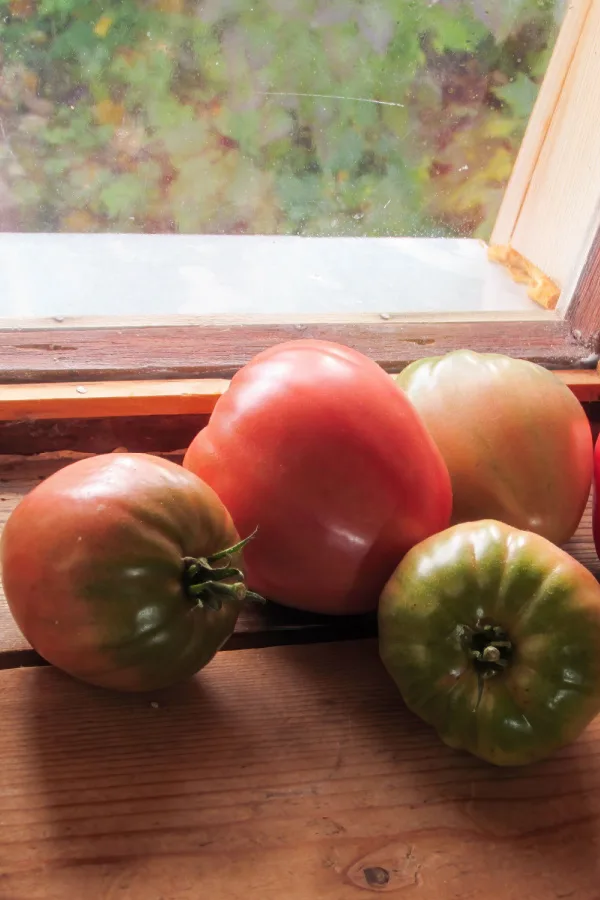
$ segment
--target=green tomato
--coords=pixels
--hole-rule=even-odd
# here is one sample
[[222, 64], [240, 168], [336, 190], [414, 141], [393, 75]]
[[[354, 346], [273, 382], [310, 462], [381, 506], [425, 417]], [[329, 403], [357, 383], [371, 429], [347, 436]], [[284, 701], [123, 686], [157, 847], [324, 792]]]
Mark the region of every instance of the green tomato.
[[457, 525], [427, 539], [409, 551], [384, 588], [379, 605], [380, 656], [410, 709], [435, 728], [450, 747], [465, 749], [496, 765], [523, 765], [543, 758], [576, 738], [600, 709], [600, 586], [588, 570], [543, 537], [491, 520]]

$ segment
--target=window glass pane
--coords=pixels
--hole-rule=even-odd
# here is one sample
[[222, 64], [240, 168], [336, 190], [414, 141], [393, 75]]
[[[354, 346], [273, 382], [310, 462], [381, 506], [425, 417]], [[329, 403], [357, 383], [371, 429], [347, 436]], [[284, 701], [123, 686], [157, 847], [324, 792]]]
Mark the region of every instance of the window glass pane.
[[363, 236], [488, 236], [565, 10], [563, 0], [137, 0], [0, 0], [0, 229], [4, 231]]

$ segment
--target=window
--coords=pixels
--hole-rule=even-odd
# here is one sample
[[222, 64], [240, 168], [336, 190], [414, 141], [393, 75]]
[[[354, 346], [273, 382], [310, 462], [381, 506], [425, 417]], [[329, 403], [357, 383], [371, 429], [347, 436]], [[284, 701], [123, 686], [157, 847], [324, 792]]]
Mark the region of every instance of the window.
[[115, 0], [101, 3], [78, 0], [12, 0], [3, 3], [2, 136], [4, 140], [2, 223], [4, 231], [111, 233], [261, 234], [324, 236], [432, 236], [489, 238], [505, 186], [564, 14], [565, 0], [522, 0], [506, 3], [466, 0]]
[[[12, 0], [4, 3], [1, 134], [4, 234], [0, 236], [0, 279], [5, 367], [11, 379], [227, 374], [267, 341], [303, 334], [330, 335], [364, 349], [392, 369], [428, 348], [461, 345], [509, 349], [552, 365], [588, 365], [598, 325], [581, 291], [595, 278], [592, 256], [600, 175], [597, 154], [599, 0], [530, 0], [502, 5], [473, 0], [412, 0], [366, 4], [357, 0], [262, 0], [254, 5], [228, 0], [91, 3], [69, 0]], [[491, 236], [492, 255], [506, 266], [491, 264], [482, 240]], [[551, 307], [562, 290], [558, 314]]]

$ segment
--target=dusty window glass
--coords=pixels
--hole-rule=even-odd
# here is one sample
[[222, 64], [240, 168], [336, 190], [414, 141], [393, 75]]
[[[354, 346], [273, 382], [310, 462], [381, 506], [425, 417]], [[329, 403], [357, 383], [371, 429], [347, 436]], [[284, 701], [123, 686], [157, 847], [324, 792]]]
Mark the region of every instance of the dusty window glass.
[[247, 0], [0, 0], [0, 231], [236, 234], [488, 236], [557, 34], [566, 4], [561, 0]]

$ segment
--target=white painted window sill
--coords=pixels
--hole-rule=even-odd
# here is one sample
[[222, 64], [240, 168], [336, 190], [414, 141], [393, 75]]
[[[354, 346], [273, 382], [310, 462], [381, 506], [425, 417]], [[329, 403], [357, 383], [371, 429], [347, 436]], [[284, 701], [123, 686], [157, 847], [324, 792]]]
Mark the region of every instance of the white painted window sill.
[[123, 317], [255, 315], [260, 316], [395, 314], [510, 313], [529, 318], [544, 315], [502, 268], [488, 261], [484, 244], [476, 240], [411, 238], [320, 238], [247, 236], [2, 234], [0, 238], [0, 317], [4, 326], [32, 320], [95, 317]]

